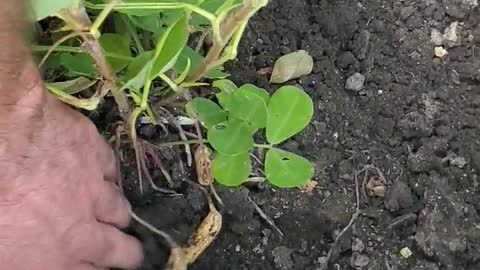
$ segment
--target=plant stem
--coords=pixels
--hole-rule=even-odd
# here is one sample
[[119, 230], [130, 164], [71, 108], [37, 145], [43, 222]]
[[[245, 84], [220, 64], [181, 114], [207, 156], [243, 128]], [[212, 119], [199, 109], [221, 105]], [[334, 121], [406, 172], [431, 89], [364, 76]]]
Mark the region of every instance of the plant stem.
[[92, 36], [98, 39], [100, 35], [99, 29], [104, 21], [105, 21], [107, 17], [113, 9], [113, 7], [117, 4], [118, 0], [111, 0], [107, 5], [100, 13], [93, 23], [90, 28], [90, 32]]
[[[77, 47], [63, 46], [56, 46], [53, 51], [59, 52], [63, 52], [80, 53], [84, 52], [81, 48]], [[34, 52], [47, 52], [53, 47], [51, 46], [37, 45], [33, 45], [30, 49]]]
[[203, 143], [208, 143], [208, 141], [206, 140], [201, 140], [195, 139], [197, 140], [189, 140], [181, 141], [169, 142], [157, 144], [155, 146], [162, 148], [174, 146], [179, 146], [187, 144], [197, 144], [202, 142]]
[[265, 144], [254, 144], [254, 147], [259, 148], [269, 149], [273, 148], [273, 145]]
[[218, 60], [225, 47], [239, 27], [241, 26], [243, 22], [248, 21], [252, 15], [262, 7], [260, 6], [256, 6], [251, 3], [246, 3], [236, 11], [232, 15], [228, 17], [221, 27], [220, 34], [222, 42], [217, 41], [219, 40], [214, 39], [214, 43], [210, 49], [204, 61], [186, 80], [188, 82], [195, 82], [201, 79], [212, 67], [212, 63]]

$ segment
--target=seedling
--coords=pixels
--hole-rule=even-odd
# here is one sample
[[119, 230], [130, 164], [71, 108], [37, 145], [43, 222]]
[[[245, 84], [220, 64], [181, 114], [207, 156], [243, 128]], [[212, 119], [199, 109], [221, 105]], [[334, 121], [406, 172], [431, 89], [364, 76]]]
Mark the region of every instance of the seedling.
[[[239, 88], [226, 79], [229, 75], [223, 71], [223, 63], [236, 58], [238, 45], [250, 18], [259, 10], [268, 4], [267, 0], [43, 0], [31, 0], [32, 9], [37, 21], [53, 16], [62, 21], [63, 25], [56, 19], [47, 24], [60, 27], [46, 29], [49, 34], [40, 44], [31, 47], [39, 62], [39, 66], [46, 70], [46, 88], [64, 102], [86, 110], [94, 110], [108, 94], [114, 98], [123, 122], [119, 130], [125, 130], [135, 150], [140, 187], [142, 191], [142, 174], [150, 177], [144, 161], [143, 147], [136, 135], [136, 124], [138, 119], [158, 125], [156, 114], [158, 104], [165, 104], [180, 97], [191, 100], [186, 106], [186, 111], [207, 129], [207, 142], [216, 151], [211, 171], [217, 181], [228, 186], [240, 185], [249, 177], [251, 168], [250, 151], [255, 147], [266, 148], [265, 176], [268, 181], [277, 187], [299, 187], [308, 182], [313, 174], [313, 165], [303, 157], [281, 150], [277, 146], [302, 130], [310, 121], [313, 111], [312, 101], [302, 90], [289, 86], [282, 87], [270, 97], [269, 92], [251, 85], [245, 85]], [[172, 248], [169, 264], [174, 269], [186, 269], [213, 240], [221, 227], [222, 219], [214, 204], [209, 200], [210, 212], [195, 233], [187, 248], [180, 249], [167, 235], [141, 220], [132, 213], [133, 217], [153, 231], [166, 238]], [[213, 81], [213, 86], [221, 90], [216, 95], [219, 103], [203, 98], [191, 99], [188, 90], [200, 86], [208, 86], [205, 80]], [[267, 144], [254, 144], [253, 135], [265, 129]], [[201, 185], [211, 186], [210, 171], [206, 170]], [[204, 53], [202, 49], [208, 37], [211, 46]], [[192, 143], [203, 143], [198, 139]], [[190, 143], [183, 141], [177, 145]]]
[[[246, 181], [250, 174], [251, 168], [250, 151], [255, 147], [267, 149], [265, 163], [265, 176], [268, 181], [275, 186], [284, 188], [295, 187], [302, 187], [312, 178], [314, 171], [312, 164], [304, 158], [295, 154], [280, 149], [276, 146], [303, 130], [311, 120], [313, 113], [313, 104], [311, 98], [301, 89], [291, 86], [284, 86], [277, 90], [271, 97], [266, 90], [249, 84], [244, 85], [239, 88], [232, 82], [228, 80], [218, 80], [212, 85], [221, 90], [216, 96], [220, 104], [204, 98], [195, 98], [186, 105], [187, 113], [192, 117], [199, 120], [204, 127], [208, 129], [207, 140], [215, 151], [215, 156], [212, 169], [214, 178], [220, 183], [227, 186], [237, 186]], [[265, 129], [267, 144], [254, 144], [254, 135]]]

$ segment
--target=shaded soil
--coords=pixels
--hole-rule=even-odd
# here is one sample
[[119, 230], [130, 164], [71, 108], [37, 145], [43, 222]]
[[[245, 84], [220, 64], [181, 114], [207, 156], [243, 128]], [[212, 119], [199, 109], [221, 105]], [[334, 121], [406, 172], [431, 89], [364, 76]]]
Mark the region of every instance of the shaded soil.
[[[259, 69], [271, 66], [279, 56], [301, 49], [308, 51], [315, 61], [313, 74], [288, 83], [302, 86], [315, 102], [315, 118], [312, 124], [299, 135], [282, 145], [285, 149], [301, 154], [315, 163], [318, 186], [311, 194], [295, 190], [276, 190], [268, 186], [252, 185], [235, 189], [216, 188], [224, 202], [224, 226], [217, 239], [190, 269], [281, 269], [320, 269], [338, 232], [347, 225], [355, 209], [355, 184], [353, 175], [367, 165], [374, 165], [384, 174], [387, 188], [385, 196], [373, 198], [361, 190], [361, 215], [343, 236], [334, 250], [328, 269], [415, 270], [463, 269], [468, 270], [480, 269], [480, 203], [478, 178], [480, 170], [480, 8], [473, 6], [477, 1], [459, 0], [407, 0], [403, 1], [375, 0], [348, 1], [334, 0], [275, 0], [255, 17], [242, 42], [238, 59], [229, 65], [233, 81], [239, 83], [253, 83], [273, 91], [277, 86], [268, 85], [268, 79], [256, 73]], [[184, 196], [166, 197], [151, 192], [140, 198], [135, 183], [125, 190], [139, 216], [171, 234], [180, 242], [185, 242], [207, 211], [205, 199], [199, 190], [187, 184], [178, 184]], [[147, 257], [142, 270], [162, 269], [168, 253], [161, 240], [135, 225], [132, 232], [143, 240]], [[432, 28], [442, 32], [454, 21], [459, 22], [457, 32], [458, 40], [444, 45], [449, 54], [442, 59], [435, 58], [431, 36]], [[178, 161], [183, 155], [180, 148], [163, 150], [162, 156], [175, 181], [194, 180], [195, 176], [180, 168]], [[346, 79], [358, 71], [366, 78], [364, 88], [360, 92], [345, 89]], [[261, 218], [247, 199], [248, 194], [285, 234], [283, 238]], [[359, 173], [359, 182], [379, 174], [373, 169], [366, 175]], [[411, 257], [403, 258], [399, 250], [408, 247], [412, 253]]]

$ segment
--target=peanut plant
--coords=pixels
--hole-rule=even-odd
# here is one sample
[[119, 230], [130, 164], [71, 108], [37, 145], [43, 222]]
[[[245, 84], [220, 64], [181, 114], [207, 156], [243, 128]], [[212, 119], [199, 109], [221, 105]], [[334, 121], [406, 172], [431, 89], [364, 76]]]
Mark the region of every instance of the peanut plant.
[[[239, 185], [248, 179], [251, 167], [249, 153], [254, 146], [268, 149], [265, 162], [266, 179], [277, 187], [296, 187], [304, 185], [313, 175], [313, 166], [304, 158], [274, 147], [301, 131], [309, 122], [313, 113], [312, 101], [302, 90], [289, 86], [282, 87], [270, 97], [269, 92], [251, 85], [245, 85], [239, 88], [226, 79], [229, 75], [222, 69], [225, 63], [236, 58], [238, 46], [250, 18], [259, 10], [268, 4], [268, 0], [104, 0], [32, 0], [32, 12], [38, 23], [48, 23], [47, 34], [41, 33], [41, 42], [31, 47], [41, 67], [46, 73], [46, 88], [65, 103], [86, 110], [95, 110], [104, 98], [111, 95], [115, 100], [126, 131], [137, 153], [137, 164], [141, 154], [137, 143], [136, 124], [140, 118], [153, 124], [159, 124], [151, 100], [171, 101], [182, 97], [187, 99], [186, 111], [190, 117], [197, 119], [207, 130], [207, 142], [216, 150], [212, 172], [217, 182], [229, 186]], [[221, 90], [215, 95], [221, 105], [202, 97], [191, 99], [188, 91], [198, 87], [208, 87], [211, 81], [214, 87]], [[253, 134], [265, 128], [268, 145], [254, 144]], [[206, 39], [211, 44], [205, 52], [201, 52]]]

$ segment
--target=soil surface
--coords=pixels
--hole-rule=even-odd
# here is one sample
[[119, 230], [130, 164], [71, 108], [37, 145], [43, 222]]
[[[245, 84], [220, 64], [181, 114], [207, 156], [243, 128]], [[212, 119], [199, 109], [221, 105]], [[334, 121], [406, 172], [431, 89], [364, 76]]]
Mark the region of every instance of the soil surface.
[[[236, 84], [253, 83], [273, 91], [280, 86], [268, 84], [268, 79], [258, 71], [273, 64], [281, 55], [301, 49], [308, 51], [315, 60], [313, 74], [288, 83], [300, 86], [313, 97], [315, 108], [314, 121], [299, 135], [284, 144], [283, 148], [300, 154], [314, 162], [316, 169], [314, 179], [319, 185], [310, 193], [294, 189], [280, 190], [264, 185], [248, 185], [234, 189], [215, 186], [225, 205], [222, 209], [224, 220], [223, 229], [214, 242], [190, 269], [213, 270], [297, 269], [301, 270], [334, 269], [407, 270], [480, 269], [480, 198], [479, 193], [480, 149], [480, 11], [477, 0], [360, 0], [274, 0], [252, 20], [241, 46], [238, 59], [227, 66]], [[185, 242], [208, 211], [203, 192], [186, 182], [197, 178], [187, 167], [182, 147], [162, 150], [162, 158], [182, 194], [170, 197], [149, 191], [140, 197], [135, 183], [125, 189], [138, 215], [171, 235], [181, 243]], [[135, 224], [131, 231], [142, 239], [147, 254], [143, 270], [163, 269], [168, 252], [162, 240]], [[337, 236], [349, 222], [356, 209], [356, 178], [359, 186], [360, 214], [335, 245], [327, 268], [325, 262]], [[248, 196], [275, 222], [283, 233], [283, 237], [258, 214]], [[441, 58], [435, 57], [435, 46], [442, 46], [449, 53]], [[165, 182], [157, 171], [155, 181]]]

